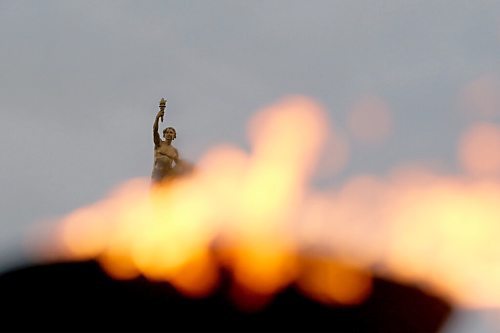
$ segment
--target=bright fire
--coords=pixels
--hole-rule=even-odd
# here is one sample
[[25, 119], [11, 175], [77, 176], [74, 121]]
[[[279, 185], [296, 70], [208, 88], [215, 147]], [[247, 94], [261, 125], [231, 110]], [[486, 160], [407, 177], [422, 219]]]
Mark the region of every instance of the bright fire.
[[[329, 191], [317, 191], [308, 185], [329, 130], [322, 107], [307, 98], [293, 97], [258, 113], [250, 123], [251, 155], [233, 146], [222, 146], [206, 153], [193, 173], [160, 187], [151, 187], [146, 179], [131, 180], [103, 201], [76, 211], [63, 219], [57, 236], [64, 246], [66, 255], [73, 259], [97, 259], [113, 277], [130, 278], [141, 275], [154, 280], [167, 281], [189, 296], [204, 296], [216, 289], [221, 267], [232, 274], [235, 300], [243, 307], [250, 308], [262, 305], [281, 289], [293, 284], [308, 295], [321, 301], [348, 304], [362, 301], [370, 290], [370, 273], [418, 285], [459, 304], [470, 306], [500, 306], [500, 181], [495, 177], [443, 176], [424, 169], [397, 169], [387, 177], [360, 175]], [[468, 147], [489, 139], [474, 135], [464, 138], [461, 150], [466, 170], [470, 169]]]

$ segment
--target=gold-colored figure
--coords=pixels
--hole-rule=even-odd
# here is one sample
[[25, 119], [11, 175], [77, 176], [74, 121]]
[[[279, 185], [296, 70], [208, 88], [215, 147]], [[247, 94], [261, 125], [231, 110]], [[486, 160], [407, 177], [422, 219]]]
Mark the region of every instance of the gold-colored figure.
[[154, 155], [154, 165], [152, 173], [152, 182], [160, 182], [171, 176], [173, 176], [175, 172], [175, 168], [179, 163], [179, 154], [176, 148], [172, 145], [172, 141], [176, 138], [176, 130], [172, 127], [168, 127], [163, 130], [163, 136], [164, 140], [161, 139], [158, 130], [158, 124], [160, 119], [163, 123], [164, 114], [167, 102], [163, 97], [159, 104], [160, 111], [158, 113], [155, 119], [153, 127]]

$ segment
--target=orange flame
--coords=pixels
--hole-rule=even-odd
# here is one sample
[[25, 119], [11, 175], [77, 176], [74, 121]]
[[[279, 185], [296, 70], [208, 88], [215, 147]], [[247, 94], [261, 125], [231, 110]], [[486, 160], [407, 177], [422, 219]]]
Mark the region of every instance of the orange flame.
[[249, 309], [261, 306], [283, 287], [294, 284], [310, 296], [324, 302], [345, 304], [362, 301], [370, 290], [370, 272], [418, 285], [464, 305], [477, 306], [500, 305], [500, 247], [496, 239], [500, 231], [500, 183], [492, 178], [470, 179], [439, 175], [427, 170], [412, 169], [396, 170], [386, 178], [363, 175], [355, 177], [340, 187], [321, 192], [313, 190], [308, 184], [328, 130], [325, 114], [321, 107], [309, 99], [298, 97], [288, 99], [256, 115], [249, 125], [253, 151], [250, 155], [235, 147], [221, 146], [210, 151], [203, 157], [194, 173], [163, 186], [151, 188], [146, 180], [131, 180], [104, 201], [76, 211], [63, 219], [58, 236], [70, 257], [76, 259], [97, 259], [110, 274], [118, 278], [130, 278], [141, 274], [151, 279], [167, 281], [189, 296], [208, 295], [217, 285], [220, 266], [231, 272], [235, 286], [234, 294], [240, 305]]

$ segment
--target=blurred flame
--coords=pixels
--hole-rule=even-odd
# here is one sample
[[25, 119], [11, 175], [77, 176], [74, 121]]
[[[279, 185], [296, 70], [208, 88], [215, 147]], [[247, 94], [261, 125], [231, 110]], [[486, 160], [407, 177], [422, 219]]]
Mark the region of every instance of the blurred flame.
[[462, 165], [466, 171], [473, 175], [480, 176], [491, 176], [500, 175], [500, 151], [495, 147], [500, 147], [500, 127], [487, 123], [478, 123], [467, 130], [462, 137], [459, 148], [459, 157]]
[[[500, 305], [500, 247], [497, 240], [500, 230], [500, 183], [494, 178], [473, 178], [439, 175], [424, 169], [412, 168], [398, 169], [385, 178], [363, 175], [354, 177], [341, 186], [320, 193], [307, 185], [328, 132], [327, 120], [321, 107], [309, 99], [294, 96], [258, 113], [249, 124], [253, 150], [250, 155], [233, 146], [220, 146], [207, 153], [200, 161], [195, 172], [161, 186], [149, 187], [149, 180], [132, 180], [102, 202], [77, 210], [62, 220], [58, 237], [71, 259], [97, 259], [111, 275], [120, 278], [130, 278], [141, 274], [151, 279], [170, 282], [182, 292], [194, 297], [207, 295], [217, 287], [221, 269], [230, 272], [234, 284], [232, 294], [243, 308], [254, 309], [264, 305], [279, 290], [293, 284], [310, 296], [327, 303], [348, 304], [362, 301], [370, 290], [370, 272], [420, 286], [464, 305], [475, 306]], [[486, 161], [489, 157], [484, 154], [469, 156], [468, 149], [463, 147], [465, 164], [471, 158]], [[498, 147], [495, 128], [492, 142], [488, 137], [485, 141], [492, 149]], [[465, 145], [485, 142], [473, 136], [465, 139]]]
[[388, 137], [392, 130], [393, 122], [389, 106], [381, 97], [374, 95], [368, 95], [363, 97], [354, 104], [351, 109], [348, 118], [348, 127], [353, 137], [363, 143], [379, 143], [383, 141]]
[[500, 78], [494, 74], [486, 73], [477, 78], [464, 87], [460, 95], [459, 102], [460, 106], [467, 112], [485, 117], [491, 117], [500, 114]]
[[350, 267], [347, 265], [335, 262], [328, 258], [309, 258], [304, 261], [302, 272], [298, 279], [298, 284], [300, 288], [317, 299], [326, 303], [335, 302], [346, 304], [362, 301], [366, 297], [370, 290], [371, 284], [371, 278], [369, 274], [356, 268]]

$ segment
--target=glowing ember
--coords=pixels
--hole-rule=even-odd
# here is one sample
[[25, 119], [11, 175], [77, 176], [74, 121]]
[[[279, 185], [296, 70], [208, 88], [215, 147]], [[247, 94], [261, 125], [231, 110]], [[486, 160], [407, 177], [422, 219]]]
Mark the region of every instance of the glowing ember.
[[[345, 304], [362, 301], [370, 290], [370, 272], [418, 285], [462, 304], [475, 306], [500, 305], [500, 247], [496, 239], [500, 231], [500, 183], [494, 178], [480, 180], [438, 175], [426, 170], [413, 169], [399, 170], [384, 179], [363, 174], [348, 181], [342, 187], [323, 192], [313, 190], [308, 183], [328, 131], [325, 114], [317, 104], [305, 98], [291, 98], [259, 113], [251, 122], [250, 131], [253, 150], [250, 155], [232, 146], [218, 147], [206, 154], [193, 174], [164, 186], [151, 188], [148, 180], [132, 180], [102, 202], [76, 211], [62, 221], [59, 236], [69, 257], [75, 259], [96, 259], [116, 278], [130, 278], [141, 274], [151, 279], [170, 282], [186, 295], [201, 296], [209, 294], [217, 285], [220, 266], [232, 273], [236, 300], [244, 307], [254, 308], [262, 305], [281, 289], [291, 284], [320, 301]], [[465, 161], [469, 161], [469, 149], [465, 147]], [[486, 159], [486, 155], [478, 154], [473, 159]], [[471, 146], [479, 139], [473, 136]]]

